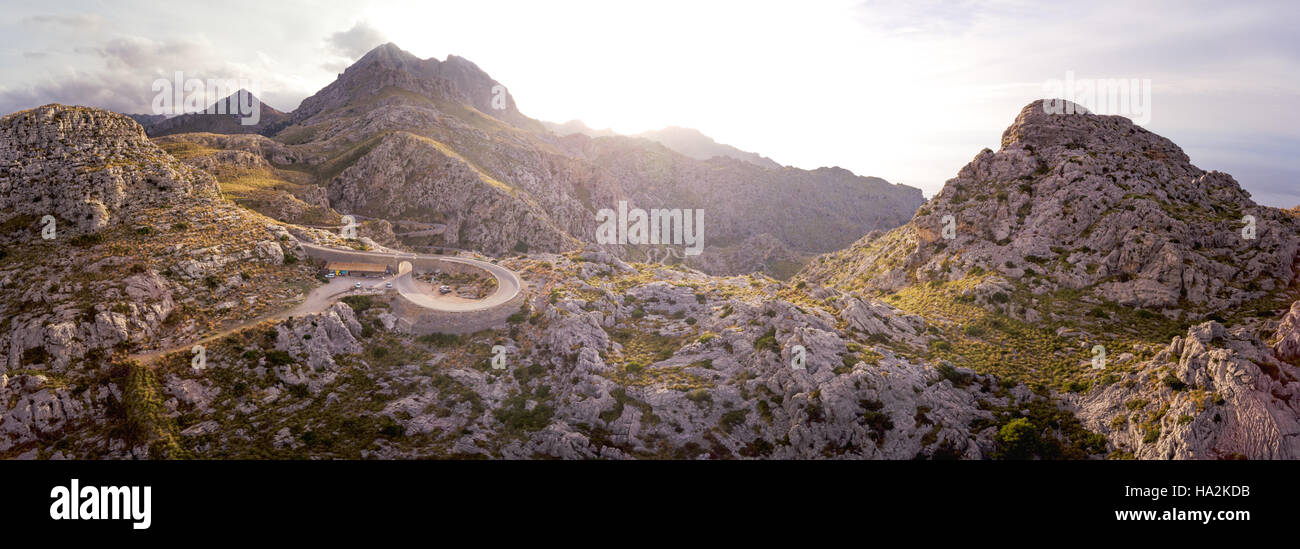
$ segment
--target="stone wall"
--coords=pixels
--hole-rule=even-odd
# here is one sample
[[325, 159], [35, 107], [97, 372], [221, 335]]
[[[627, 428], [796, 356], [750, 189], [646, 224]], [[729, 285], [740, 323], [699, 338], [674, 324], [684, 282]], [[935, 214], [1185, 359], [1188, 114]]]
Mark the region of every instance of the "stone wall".
[[[464, 334], [489, 329], [506, 327], [509, 316], [519, 311], [526, 299], [526, 293], [522, 279], [519, 293], [511, 300], [487, 309], [476, 311], [435, 311], [416, 305], [395, 294], [389, 301], [394, 314], [400, 318], [406, 331], [418, 335], [434, 333]], [[470, 263], [461, 262], [452, 257], [405, 257], [379, 253], [310, 247], [304, 247], [305, 254], [326, 261], [359, 261], [383, 263], [396, 273], [402, 262], [410, 262], [415, 273], [428, 272], [439, 270], [446, 273], [495, 276], [488, 271]]]
[[492, 276], [488, 272], [474, 265], [458, 261], [453, 257], [442, 258], [428, 257], [404, 257], [378, 253], [310, 247], [304, 247], [305, 253], [311, 257], [328, 262], [334, 261], [343, 262], [362, 262], [381, 263], [387, 265], [395, 274], [401, 262], [410, 262], [417, 273], [438, 270], [449, 273], [483, 275]]
[[521, 290], [513, 299], [497, 306], [485, 310], [457, 312], [435, 311], [413, 304], [399, 296], [395, 296], [389, 301], [393, 313], [401, 319], [406, 330], [415, 335], [423, 335], [433, 333], [466, 334], [488, 329], [505, 328], [508, 324], [507, 319], [511, 315], [519, 311], [526, 299], [526, 292]]

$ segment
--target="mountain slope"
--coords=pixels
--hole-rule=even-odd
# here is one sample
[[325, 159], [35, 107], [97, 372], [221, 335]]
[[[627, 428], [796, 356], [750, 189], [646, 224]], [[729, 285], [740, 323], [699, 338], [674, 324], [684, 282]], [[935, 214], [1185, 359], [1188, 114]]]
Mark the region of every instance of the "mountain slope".
[[[714, 157], [726, 157], [744, 161], [761, 167], [777, 169], [783, 167], [774, 161], [756, 153], [744, 151], [729, 145], [718, 143], [713, 139], [694, 129], [671, 126], [666, 128], [639, 133], [628, 136], [648, 139], [686, 156], [699, 160], [707, 160]], [[581, 134], [590, 137], [611, 137], [620, 135], [610, 129], [598, 130], [591, 129], [578, 119], [561, 124], [542, 122], [548, 129], [560, 137], [576, 134]]]
[[[527, 250], [557, 252], [595, 245], [596, 212], [627, 200], [632, 208], [707, 208], [710, 221], [706, 255], [692, 264], [715, 273], [746, 272], [755, 268], [787, 277], [806, 256], [849, 243], [871, 230], [890, 228], [905, 221], [922, 201], [920, 191], [830, 168], [811, 172], [787, 168], [767, 171], [727, 158], [695, 160], [649, 141], [614, 138], [607, 142], [591, 142], [580, 136], [557, 137], [518, 111], [508, 93], [473, 64], [459, 58], [422, 60], [390, 44], [376, 48], [299, 107], [273, 138], [293, 151], [291, 165], [267, 158], [273, 168], [298, 171], [325, 190], [333, 211], [355, 213], [418, 229], [400, 237], [408, 246], [465, 248], [496, 255]], [[611, 246], [612, 254], [643, 257], [652, 252], [637, 246]], [[462, 174], [454, 182], [437, 174]], [[803, 217], [801, 223], [791, 224], [792, 213]], [[767, 236], [779, 240], [779, 246], [768, 245]], [[449, 166], [446, 170], [432, 169], [437, 162]]]
[[[1177, 146], [1119, 117], [1044, 114], [1040, 103], [1029, 104], [1004, 135], [1001, 152], [983, 151], [900, 231], [855, 245], [855, 250], [826, 258], [808, 271], [811, 276], [841, 285], [883, 289], [934, 279], [958, 280], [976, 267], [1053, 291], [1073, 288], [1122, 304], [1163, 310], [1220, 308], [1238, 305], [1290, 284], [1297, 245], [1295, 218], [1277, 209], [1257, 206], [1228, 174], [1197, 170]], [[1243, 237], [1245, 215], [1256, 219], [1253, 239]], [[954, 239], [942, 239], [946, 216], [952, 216]]]
[[919, 354], [1053, 390], [1080, 406], [1087, 425], [1108, 436], [1119, 454], [1147, 458], [1298, 457], [1300, 376], [1293, 357], [1272, 350], [1273, 342], [1289, 338], [1283, 316], [1300, 295], [1294, 281], [1300, 225], [1291, 213], [1255, 204], [1228, 174], [1197, 169], [1176, 145], [1117, 116], [1047, 114], [1041, 101], [1027, 105], [1004, 134], [1000, 151], [983, 150], [904, 226], [866, 237], [848, 249], [814, 259], [796, 280], [879, 297], [935, 324], [944, 342], [915, 350]]
[[541, 123], [528, 118], [518, 111], [513, 98], [506, 89], [467, 59], [451, 55], [444, 62], [432, 58], [423, 60], [390, 43], [376, 47], [347, 69], [335, 81], [301, 103], [291, 116], [292, 123], [310, 123], [311, 119], [370, 99], [382, 101], [387, 90], [396, 88], [428, 98], [434, 98], [466, 106], [498, 120], [523, 129], [542, 130]]
[[[267, 105], [247, 90], [239, 91], [210, 105], [202, 112], [185, 114], [168, 118], [160, 115], [128, 115], [134, 120], [142, 125], [150, 137], [156, 137], [184, 133], [254, 134], [263, 133], [273, 133], [286, 120], [286, 114]], [[256, 101], [258, 116], [255, 123], [246, 124], [240, 105], [245, 110]]]
[[[123, 359], [129, 353], [184, 343], [227, 324], [243, 322], [291, 305], [312, 282], [312, 268], [300, 263], [286, 246], [287, 232], [272, 221], [221, 199], [213, 177], [172, 157], [148, 140], [141, 126], [124, 116], [92, 108], [49, 105], [0, 117], [0, 299], [0, 457], [35, 456], [162, 457], [175, 454], [175, 432], [163, 427], [166, 416], [154, 373]], [[55, 217], [54, 233], [46, 233], [45, 215]]]
[[[327, 239], [328, 234], [278, 223], [218, 197], [212, 177], [193, 166], [226, 150], [230, 165], [256, 150], [286, 167], [314, 160], [262, 136], [198, 134], [158, 140], [186, 161], [163, 152], [128, 118], [92, 109], [50, 106], [0, 119], [0, 182], [8, 189], [31, 189], [26, 201], [52, 194], [75, 206], [121, 191], [99, 221], [47, 242], [13, 202], [3, 212], [5, 252], [0, 258], [0, 457], [49, 458], [416, 458], [420, 457], [701, 458], [983, 458], [1003, 455], [995, 432], [1021, 410], [1060, 426], [1045, 430], [1044, 456], [1084, 458], [1103, 450], [1047, 399], [995, 378], [912, 360], [863, 335], [867, 329], [889, 341], [925, 342], [925, 326], [884, 304], [833, 294], [812, 298], [762, 275], [719, 278], [677, 267], [625, 263], [609, 253], [592, 252], [501, 259], [535, 290], [507, 328], [460, 336], [416, 336], [406, 332], [383, 294], [352, 295], [321, 310], [285, 318], [313, 283], [292, 234]], [[391, 132], [351, 166], [360, 182], [391, 169], [422, 176], [462, 200], [461, 188], [490, 184], [444, 145], [410, 132]], [[127, 357], [140, 351], [180, 347], [145, 367]], [[510, 350], [510, 365], [502, 371], [489, 366], [488, 353], [496, 344]], [[348, 201], [385, 201], [382, 189], [363, 189]], [[790, 367], [795, 344], [810, 349], [806, 364]], [[202, 366], [195, 367], [194, 341], [204, 341]], [[519, 203], [500, 200], [467, 204], [466, 208]], [[485, 216], [519, 217], [520, 212], [479, 212]]]
[[662, 144], [675, 151], [695, 159], [704, 160], [719, 156], [738, 159], [765, 168], [780, 169], [781, 165], [770, 159], [756, 153], [744, 151], [729, 145], [718, 143], [713, 139], [694, 129], [673, 126], [665, 128], [641, 133], [636, 135]]
[[215, 195], [216, 188], [210, 177], [180, 165], [148, 141], [139, 125], [127, 117], [89, 108], [48, 105], [6, 116], [0, 130], [0, 139], [6, 146], [0, 150], [0, 210], [11, 216], [35, 219], [50, 215], [59, 220], [56, 226], [79, 232], [94, 232], [124, 220], [140, 208], [162, 205], [191, 194]]

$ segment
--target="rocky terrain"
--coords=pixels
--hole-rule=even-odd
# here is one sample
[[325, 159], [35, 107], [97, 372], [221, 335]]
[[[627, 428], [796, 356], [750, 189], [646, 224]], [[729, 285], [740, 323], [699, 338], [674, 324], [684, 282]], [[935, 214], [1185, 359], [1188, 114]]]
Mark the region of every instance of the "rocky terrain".
[[878, 298], [932, 321], [945, 340], [922, 350], [926, 355], [1068, 395], [1088, 427], [1108, 436], [1118, 455], [1145, 458], [1292, 458], [1300, 448], [1296, 419], [1300, 373], [1294, 364], [1295, 318], [1289, 311], [1298, 298], [1295, 264], [1300, 225], [1292, 212], [1256, 205], [1228, 174], [1198, 170], [1175, 144], [1116, 116], [1047, 114], [1041, 101], [1028, 105], [1004, 134], [1000, 151], [984, 150], [905, 226], [869, 235], [846, 250], [815, 259], [796, 279]]
[[[436, 100], [382, 86], [359, 103], [340, 84], [276, 136], [191, 133], [150, 139], [132, 119], [95, 109], [50, 105], [0, 119], [0, 455], [17, 458], [975, 459], [1292, 459], [1300, 456], [1300, 294], [1295, 285], [1296, 213], [1257, 206], [1227, 174], [1201, 171], [1172, 143], [1117, 117], [1044, 114], [1040, 102], [1029, 105], [1006, 132], [1000, 151], [983, 151], [902, 227], [872, 231], [842, 250], [808, 259], [831, 236], [882, 220], [854, 209], [855, 200], [889, 201], [892, 186], [838, 170], [767, 169], [729, 157], [698, 161], [638, 138], [544, 137], [525, 121], [474, 115], [442, 99], [486, 83], [462, 62], [423, 63], [382, 48], [360, 71], [377, 79], [389, 64], [422, 78], [445, 78]], [[525, 304], [494, 329], [463, 335], [409, 333], [388, 300], [357, 294], [329, 300], [312, 312], [287, 316], [321, 282], [298, 241], [359, 248], [406, 247], [413, 232], [512, 253], [494, 260], [527, 283]], [[711, 205], [709, 237], [722, 253], [667, 265], [641, 261], [634, 251], [594, 247], [577, 219], [608, 200], [667, 197]], [[743, 213], [775, 199], [795, 218], [812, 220], [814, 206], [796, 199], [836, 191], [813, 227], [748, 219]], [[341, 210], [361, 216], [357, 241], [336, 237]], [[772, 189], [769, 197], [751, 197], [754, 186]], [[202, 361], [189, 347], [203, 340]]]
[[53, 216], [56, 235], [59, 229], [69, 234], [92, 233], [129, 219], [141, 209], [163, 205], [185, 196], [216, 196], [216, 184], [207, 174], [186, 169], [147, 141], [139, 125], [124, 117], [93, 109], [47, 106], [7, 116], [0, 128], [0, 138], [6, 145], [0, 149], [0, 209], [9, 217], [7, 224], [10, 228], [30, 227], [46, 215]]
[[[328, 311], [230, 337], [208, 351], [209, 371], [195, 372], [182, 354], [157, 369], [164, 416], [176, 418], [168, 430], [182, 456], [233, 458], [345, 457], [357, 458], [781, 458], [972, 459], [1020, 456], [1024, 448], [999, 430], [1022, 416], [1059, 426], [1034, 437], [1036, 448], [1055, 457], [1080, 458], [1104, 455], [1105, 439], [1086, 430], [1049, 397], [966, 370], [915, 362], [867, 339], [925, 342], [924, 323], [882, 304], [839, 295], [817, 304], [770, 279], [746, 277], [719, 279], [687, 270], [625, 263], [601, 251], [506, 260], [540, 290], [505, 330], [462, 336], [412, 336], [395, 331], [391, 313], [379, 302], [364, 297], [348, 298]], [[506, 348], [504, 364], [494, 367], [492, 347]], [[806, 348], [805, 359], [795, 367], [795, 345]]]
[[[387, 221], [393, 225], [422, 225], [408, 238], [396, 233], [403, 245], [419, 248], [459, 248], [500, 256], [530, 251], [565, 252], [596, 243], [597, 212], [626, 200], [634, 208], [705, 209], [707, 250], [692, 265], [718, 275], [759, 271], [788, 278], [809, 256], [839, 249], [872, 230], [893, 228], [906, 222], [924, 200], [919, 190], [833, 168], [805, 171], [680, 144], [714, 143], [706, 137], [673, 131], [659, 137], [686, 152], [679, 152], [651, 140], [620, 137], [590, 139], [582, 135], [558, 136], [518, 111], [510, 92], [472, 63], [460, 57], [422, 60], [390, 44], [372, 50], [284, 119], [261, 130], [269, 140], [213, 140], [221, 128], [188, 124], [194, 133], [172, 133], [162, 145], [187, 161], [217, 172], [218, 181], [242, 203], [274, 218], [322, 225], [344, 213]], [[612, 245], [606, 251], [628, 259], [664, 256], [663, 250], [640, 245]], [[261, 155], [267, 164], [248, 174], [249, 155]]]
[[[314, 283], [293, 237], [331, 238], [308, 227], [275, 221], [219, 196], [206, 169], [283, 170], [262, 162], [272, 156], [282, 166], [312, 162], [260, 136], [195, 135], [193, 141], [163, 138], [159, 148], [125, 117], [85, 108], [50, 106], [0, 120], [8, 135], [47, 135], [44, 140], [7, 139], [0, 144], [10, 187], [58, 189], [75, 205], [101, 195], [94, 170], [83, 170], [64, 183], [40, 179], [56, 165], [95, 165], [113, 157], [104, 150], [119, 150], [137, 163], [115, 163], [113, 174], [129, 182], [151, 174], [171, 174], [150, 186], [124, 185], [122, 206], [72, 238], [40, 239], [35, 227], [10, 222], [1, 274], [7, 318], [0, 372], [0, 456], [30, 458], [416, 457], [703, 458], [782, 457], [932, 459], [1022, 457], [1027, 450], [1017, 420], [1029, 417], [1051, 428], [1032, 434], [1033, 449], [1048, 456], [1081, 458], [1106, 455], [1105, 439], [1083, 428], [1053, 396], [945, 363], [925, 362], [900, 351], [933, 339], [925, 321], [884, 303], [826, 289], [814, 292], [760, 275], [713, 277], [685, 267], [625, 262], [612, 253], [592, 250], [504, 259], [502, 264], [522, 274], [532, 291], [527, 303], [502, 329], [463, 336], [407, 334], [384, 303], [365, 296], [348, 297], [315, 314], [257, 322], [258, 318], [293, 306]], [[188, 342], [213, 335], [199, 368]], [[155, 349], [175, 349], [153, 361], [134, 358]], [[232, 158], [208, 165], [203, 158], [226, 153]], [[14, 220], [25, 216], [16, 204], [4, 214]], [[421, 138], [396, 134], [392, 143]], [[506, 350], [498, 368], [495, 347]], [[260, 151], [247, 156], [220, 151]]]
[[95, 109], [50, 105], [0, 118], [0, 281], [0, 405], [0, 456], [32, 455], [40, 447], [48, 457], [67, 447], [63, 455], [140, 457], [118, 430], [125, 421], [146, 421], [133, 393], [146, 378], [145, 371], [122, 360], [127, 353], [181, 343], [220, 328], [224, 324], [279, 310], [315, 284], [311, 271], [283, 246], [288, 234], [270, 220], [221, 199], [213, 176], [176, 160], [148, 140], [141, 126], [126, 117]]

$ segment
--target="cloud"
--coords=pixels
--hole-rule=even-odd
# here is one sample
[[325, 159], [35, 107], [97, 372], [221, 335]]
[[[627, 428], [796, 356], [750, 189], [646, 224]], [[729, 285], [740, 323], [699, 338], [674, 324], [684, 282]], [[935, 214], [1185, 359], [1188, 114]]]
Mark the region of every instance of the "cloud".
[[159, 42], [137, 37], [112, 39], [99, 48], [90, 49], [96, 54], [112, 69], [150, 69], [170, 66], [177, 70], [196, 70], [196, 65], [212, 63], [215, 59], [210, 54], [203, 45], [190, 42], [172, 40]]
[[[248, 87], [261, 97], [265, 89], [271, 88], [281, 92], [288, 90], [296, 92], [300, 85], [282, 85], [281, 79], [265, 68], [270, 58], [262, 57], [252, 66], [225, 60], [226, 51], [203, 41], [169, 40], [157, 41], [137, 37], [113, 38], [95, 45], [73, 48], [69, 57], [80, 64], [69, 64], [61, 71], [53, 71], [42, 78], [0, 88], [0, 112], [8, 113], [50, 103], [93, 106], [125, 113], [150, 113], [154, 96], [153, 83], [159, 79], [172, 80], [177, 72], [183, 73], [184, 78], [250, 80]], [[268, 76], [274, 79], [275, 83], [263, 81]], [[213, 102], [221, 98], [204, 98]], [[276, 95], [285, 102], [289, 99]]]
[[58, 103], [72, 105], [89, 105], [127, 113], [146, 112], [152, 96], [147, 80], [143, 86], [122, 74], [74, 71], [58, 77], [34, 83], [0, 92], [0, 111], [8, 113], [50, 103]]
[[350, 60], [356, 60], [375, 47], [389, 41], [386, 35], [363, 21], [358, 21], [353, 27], [348, 30], [333, 33], [326, 41], [331, 51]]
[[996, 2], [964, 0], [867, 0], [859, 4], [857, 18], [862, 25], [873, 32], [886, 35], [961, 35], [971, 28], [979, 19], [991, 12], [1002, 13], [1006, 8]]
[[23, 19], [23, 22], [38, 25], [56, 27], [65, 27], [80, 31], [94, 30], [99, 28], [104, 22], [104, 18], [96, 14], [74, 14], [70, 15], [44, 15], [30, 16]]

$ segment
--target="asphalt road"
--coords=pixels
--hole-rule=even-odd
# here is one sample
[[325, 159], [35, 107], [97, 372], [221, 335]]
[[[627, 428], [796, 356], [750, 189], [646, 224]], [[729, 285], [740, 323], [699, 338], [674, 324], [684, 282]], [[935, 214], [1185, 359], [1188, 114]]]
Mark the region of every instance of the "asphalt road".
[[[513, 271], [492, 263], [466, 258], [410, 253], [395, 253], [343, 250], [300, 243], [304, 247], [343, 253], [356, 261], [397, 258], [409, 259], [420, 258], [435, 258], [443, 261], [473, 265], [491, 273], [498, 282], [497, 291], [482, 300], [470, 300], [450, 295], [439, 295], [433, 286], [414, 280], [410, 262], [402, 262], [396, 275], [375, 278], [343, 277], [332, 278], [327, 284], [313, 289], [302, 303], [291, 309], [268, 314], [207, 334], [203, 338], [168, 348], [136, 354], [130, 357], [144, 364], [171, 353], [190, 350], [194, 345], [201, 345], [243, 330], [263, 322], [325, 311], [339, 298], [348, 295], [361, 295], [385, 291], [388, 281], [406, 299], [417, 305], [433, 310], [451, 312], [467, 312], [489, 309], [514, 299], [522, 289], [520, 279]], [[358, 282], [362, 284], [360, 291], [354, 287]]]
[[[468, 258], [426, 254], [346, 250], [323, 247], [305, 243], [299, 243], [306, 249], [327, 250], [334, 253], [341, 253], [351, 260], [361, 262], [379, 260], [385, 262], [392, 259], [414, 259], [425, 258], [475, 266], [491, 274], [497, 280], [497, 291], [481, 300], [467, 300], [450, 296], [439, 295], [432, 287], [416, 281], [412, 275], [411, 265], [407, 262], [400, 263], [398, 272], [392, 281], [395, 287], [403, 297], [415, 304], [432, 310], [452, 312], [464, 312], [490, 309], [514, 299], [522, 290], [522, 284], [517, 274], [507, 268], [488, 262]], [[354, 281], [369, 279], [349, 279]]]

